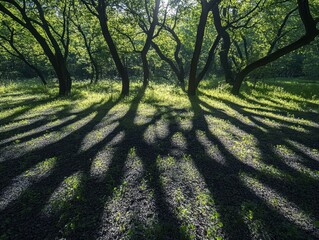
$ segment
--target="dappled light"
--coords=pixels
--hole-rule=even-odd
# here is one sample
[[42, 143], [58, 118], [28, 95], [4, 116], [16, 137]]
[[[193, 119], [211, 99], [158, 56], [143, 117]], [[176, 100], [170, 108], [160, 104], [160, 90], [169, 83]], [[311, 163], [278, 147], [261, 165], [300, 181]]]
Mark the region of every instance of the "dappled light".
[[56, 162], [56, 158], [51, 158], [39, 163], [34, 167], [29, 170], [26, 171], [12, 180], [12, 184], [4, 189], [2, 194], [0, 197], [0, 210], [4, 210], [10, 203], [20, 197], [21, 194], [28, 189], [29, 186], [47, 176], [54, 167], [54, 166]]
[[0, 0], [0, 240], [94, 240], [277, 240], [319, 240], [319, 0], [56, 0]]
[[[103, 98], [94, 88], [78, 90], [82, 93], [72, 99], [53, 99], [49, 96], [34, 94], [34, 103], [17, 109], [10, 96], [5, 103], [1, 103], [0, 168], [1, 177], [0, 192], [1, 230], [6, 229], [6, 236], [23, 233], [40, 238], [63, 238], [110, 239], [114, 238], [141, 239], [153, 239], [159, 236], [164, 239], [270, 239], [275, 238], [288, 239], [292, 236], [302, 239], [316, 239], [319, 235], [318, 217], [319, 158], [318, 151], [319, 133], [318, 116], [314, 111], [300, 107], [295, 94], [280, 90], [287, 100], [284, 104], [271, 104], [264, 100], [276, 93], [276, 88], [262, 84], [256, 86], [260, 89], [259, 98], [235, 97], [223, 89], [201, 89], [198, 97], [191, 98], [178, 94], [168, 85], [154, 84], [150, 90], [140, 90], [136, 87], [133, 94], [126, 98], [119, 98], [106, 91]], [[319, 106], [319, 101], [312, 98], [310, 106]], [[171, 96], [171, 102], [161, 96]], [[20, 232], [15, 232], [15, 226], [19, 226]], [[36, 218], [26, 218], [31, 215]]]
[[242, 173], [241, 179], [248, 188], [252, 191], [259, 197], [266, 202], [266, 204], [280, 212], [287, 220], [293, 222], [301, 228], [312, 233], [312, 236], [319, 237], [319, 229], [315, 225], [315, 220], [301, 210], [294, 204], [290, 202], [282, 196], [275, 191], [259, 182], [258, 179], [249, 176]]
[[75, 198], [79, 198], [80, 196], [79, 189], [81, 186], [81, 178], [84, 176], [79, 172], [78, 172], [66, 178], [65, 178], [58, 188], [54, 191], [50, 198], [48, 202], [43, 209], [42, 212], [44, 215], [49, 216], [57, 213], [63, 210], [67, 207], [71, 207], [71, 201]]

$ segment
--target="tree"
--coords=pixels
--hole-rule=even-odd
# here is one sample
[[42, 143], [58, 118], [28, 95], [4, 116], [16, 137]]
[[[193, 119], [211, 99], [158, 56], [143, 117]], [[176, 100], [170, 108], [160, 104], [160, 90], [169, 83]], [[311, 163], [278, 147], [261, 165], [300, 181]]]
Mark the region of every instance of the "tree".
[[[232, 35], [228, 32], [234, 30], [242, 32], [245, 29], [255, 25], [252, 25], [249, 24], [254, 15], [265, 0], [251, 1], [236, 1], [228, 0], [217, 3], [212, 9], [214, 24], [217, 34], [214, 44], [218, 44], [218, 42], [221, 38], [222, 42], [221, 47], [219, 52], [220, 60], [220, 64], [223, 70], [225, 77], [225, 82], [233, 86], [234, 80], [232, 61], [237, 69], [239, 67], [237, 62], [232, 53], [232, 44], [234, 44], [240, 58], [243, 59], [243, 55], [239, 46], [236, 40], [236, 35]], [[211, 56], [215, 50], [214, 45], [213, 45], [210, 51]], [[211, 59], [210, 57], [207, 61], [207, 65]]]
[[316, 26], [319, 21], [318, 19], [314, 19], [311, 13], [308, 0], [298, 0], [297, 5], [300, 19], [304, 27], [305, 31], [304, 35], [303, 35], [298, 39], [287, 45], [283, 47], [278, 49], [270, 54], [255, 61], [249, 64], [236, 74], [234, 85], [232, 89], [232, 94], [238, 95], [241, 87], [242, 83], [248, 74], [257, 69], [268, 64], [289, 53], [311, 43], [319, 34], [319, 31]]
[[[131, 44], [133, 48], [133, 53], [139, 53], [142, 61], [143, 77], [143, 87], [146, 88], [149, 82], [150, 78], [150, 73], [148, 57], [147, 56], [152, 44], [153, 39], [159, 35], [161, 29], [155, 32], [156, 28], [159, 24], [159, 15], [161, 3], [161, 0], [155, 0], [154, 2], [146, 0], [144, 2], [138, 1], [126, 1], [122, 7], [127, 15], [131, 15], [128, 21], [132, 22], [131, 23], [130, 29], [133, 30], [135, 36], [131, 36], [131, 32], [118, 28], [116, 29], [119, 33], [127, 38]], [[140, 39], [138, 40], [139, 44], [136, 44], [136, 37], [142, 32], [146, 38], [142, 40]], [[135, 27], [137, 26], [132, 26], [132, 23], [138, 25], [141, 31], [140, 33]], [[143, 45], [141, 46], [141, 50], [137, 50], [140, 48], [136, 45], [140, 45], [143, 40]]]
[[71, 17], [71, 21], [82, 38], [84, 43], [85, 49], [89, 57], [91, 68], [91, 83], [97, 83], [99, 79], [100, 73], [99, 65], [98, 64], [93, 51], [93, 45], [92, 47], [94, 40], [99, 37], [98, 36], [99, 32], [96, 31], [95, 26], [95, 21], [90, 18], [92, 17], [87, 15], [83, 8], [79, 10], [79, 4], [74, 4], [78, 2], [73, 2], [73, 13]]
[[40, 45], [48, 58], [56, 73], [59, 83], [59, 95], [66, 96], [70, 94], [72, 82], [67, 66], [67, 60], [69, 49], [70, 38], [69, 37], [69, 25], [70, 5], [68, 0], [61, 1], [56, 4], [52, 2], [46, 4], [46, 8], [37, 0], [22, 1], [22, 2], [6, 0], [0, 0], [0, 11], [29, 31]]
[[195, 45], [193, 53], [193, 57], [192, 57], [190, 70], [188, 88], [188, 95], [192, 96], [196, 95], [196, 91], [198, 86], [197, 72], [198, 64], [202, 48], [204, 38], [204, 34], [207, 22], [208, 15], [211, 10], [212, 10], [214, 6], [220, 2], [220, 0], [212, 0], [208, 1], [206, 0], [202, 0], [200, 1], [201, 5], [201, 13], [199, 23], [197, 27], [197, 32]]
[[163, 29], [170, 33], [173, 39], [176, 43], [175, 49], [174, 52], [174, 60], [173, 60], [166, 55], [161, 49], [157, 43], [153, 40], [152, 42], [152, 46], [162, 61], [166, 62], [171, 67], [172, 71], [176, 74], [177, 78], [183, 89], [185, 88], [185, 83], [184, 78], [185, 80], [185, 75], [184, 64], [182, 58], [180, 57], [180, 53], [182, 46], [182, 45], [181, 41], [178, 35], [176, 34], [175, 29], [176, 24], [171, 28], [170, 26], [166, 25], [163, 26]]
[[155, 6], [152, 15], [149, 13], [148, 6], [148, 1], [145, 1], [145, 7], [147, 15], [147, 19], [148, 19], [150, 25], [148, 28], [146, 24], [143, 24], [143, 22], [139, 22], [141, 28], [146, 35], [146, 40], [143, 48], [141, 52], [141, 57], [143, 65], [143, 77], [144, 75], [143, 82], [143, 88], [147, 87], [149, 80], [150, 73], [148, 60], [147, 59], [147, 54], [151, 46], [153, 38], [154, 38], [155, 29], [158, 24], [158, 16], [160, 4], [161, 0], [155, 0]]
[[129, 88], [130, 84], [129, 77], [127, 70], [124, 66], [121, 60], [117, 49], [108, 25], [108, 20], [107, 8], [112, 6], [110, 2], [105, 0], [91, 0], [89, 1], [85, 0], [81, 0], [82, 3], [87, 7], [88, 11], [96, 17], [99, 21], [103, 36], [108, 46], [114, 62], [116, 66], [118, 72], [121, 77], [122, 81], [122, 87], [121, 96], [125, 96], [129, 94]]
[[[185, 66], [185, 62], [182, 55], [182, 50], [186, 48], [182, 41], [180, 32], [183, 31], [183, 25], [181, 24], [186, 18], [185, 16], [187, 12], [191, 10], [192, 3], [188, 1], [172, 1], [167, 4], [166, 9], [164, 13], [164, 17], [162, 17], [166, 20], [159, 24], [160, 29], [162, 30], [158, 36], [152, 40], [152, 46], [155, 51], [161, 60], [168, 64], [171, 69], [176, 76], [178, 81], [181, 86], [184, 91], [185, 89], [185, 79], [186, 75]], [[172, 46], [176, 46], [173, 49]]]
[[[2, 21], [2, 27], [4, 27], [4, 31], [0, 33], [0, 42], [0, 46], [10, 55], [19, 59], [23, 62], [31, 69], [36, 73], [44, 85], [48, 85], [43, 74], [39, 68], [30, 60], [29, 60], [27, 56], [22, 52], [21, 47], [18, 46], [21, 41], [21, 39], [16, 40], [17, 35], [17, 31], [13, 28], [15, 27], [10, 27], [6, 21]], [[18, 30], [19, 33], [23, 30]], [[26, 38], [26, 35], [22, 37]]]

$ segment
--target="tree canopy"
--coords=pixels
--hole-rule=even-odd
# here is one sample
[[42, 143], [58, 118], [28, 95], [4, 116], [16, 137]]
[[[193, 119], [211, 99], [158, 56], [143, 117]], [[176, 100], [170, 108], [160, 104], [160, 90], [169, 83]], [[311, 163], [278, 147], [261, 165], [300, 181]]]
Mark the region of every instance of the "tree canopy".
[[36, 0], [0, 0], [0, 50], [2, 55], [0, 63], [1, 78], [30, 77], [39, 77], [45, 85], [46, 79], [53, 77], [58, 78], [60, 95], [69, 95], [71, 91], [72, 78], [77, 79], [91, 78], [91, 83], [96, 83], [99, 79], [119, 77], [122, 82], [122, 95], [129, 95], [130, 78], [143, 78], [143, 86], [147, 87], [149, 81], [155, 81], [159, 78], [165, 78], [185, 88], [185, 80], [188, 80], [188, 95], [195, 95], [201, 80], [213, 74], [224, 77], [225, 81], [233, 87], [232, 93], [238, 94], [243, 81], [249, 78], [255, 78], [277, 76], [296, 76], [307, 75], [317, 79], [318, 75], [315, 64], [318, 54], [318, 41], [319, 1], [315, 0], [222, 0], [151, 0], [139, 1], [115, 0], [111, 1], [101, 0], [68, 0], [58, 1]]

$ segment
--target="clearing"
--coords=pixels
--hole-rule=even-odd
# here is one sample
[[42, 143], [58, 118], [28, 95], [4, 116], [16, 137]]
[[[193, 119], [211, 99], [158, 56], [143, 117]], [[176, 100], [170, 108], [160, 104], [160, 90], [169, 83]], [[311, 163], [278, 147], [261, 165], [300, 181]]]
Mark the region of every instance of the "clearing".
[[29, 82], [0, 85], [0, 239], [225, 239], [319, 239], [319, 97], [314, 95], [319, 92], [319, 84], [283, 81], [276, 85], [272, 83], [258, 83], [256, 89], [246, 89], [240, 98], [230, 95], [224, 85], [212, 86], [207, 83], [203, 84], [197, 97], [190, 99], [177, 86], [166, 84], [152, 84], [144, 93], [140, 88], [140, 84], [133, 83], [131, 97], [119, 99], [119, 84], [103, 81], [94, 86], [83, 83], [75, 83], [73, 96], [65, 99], [56, 97], [56, 87], [44, 88]]

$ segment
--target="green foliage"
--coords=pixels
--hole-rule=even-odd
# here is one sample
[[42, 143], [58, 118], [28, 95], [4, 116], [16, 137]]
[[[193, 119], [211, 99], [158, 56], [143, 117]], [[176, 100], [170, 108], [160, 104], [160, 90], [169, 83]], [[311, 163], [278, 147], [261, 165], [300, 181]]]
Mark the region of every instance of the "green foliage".
[[[222, 23], [231, 37], [231, 45], [229, 59], [232, 63], [234, 73], [248, 64], [266, 55], [274, 42], [273, 50], [278, 49], [298, 38], [303, 33], [297, 11], [291, 14], [282, 30], [282, 35], [276, 36], [287, 14], [296, 6], [295, 2], [288, 1], [283, 4], [273, 0], [269, 1], [239, 1], [227, 0], [220, 3]], [[84, 79], [91, 78], [93, 74], [103, 77], [114, 77], [117, 73], [112, 57], [103, 38], [99, 21], [92, 13], [93, 5], [89, 5], [88, 9], [84, 3], [88, 1], [75, 0], [71, 5], [71, 1], [64, 5], [65, 1], [45, 2], [44, 15], [53, 37], [64, 52], [68, 54], [67, 62], [71, 75], [77, 79]], [[108, 1], [106, 6], [109, 28], [121, 58], [129, 73], [133, 78], [140, 77], [142, 71], [140, 58], [138, 52], [142, 50], [146, 37], [145, 32], [150, 26], [149, 17], [153, 10], [154, 1], [135, 1]], [[177, 45], [176, 39], [167, 31], [167, 27], [173, 30], [181, 42], [181, 47], [179, 55], [188, 74], [190, 61], [192, 57], [198, 23], [201, 9], [199, 1], [161, 1], [159, 16], [159, 23], [155, 30], [153, 41], [157, 44], [165, 56], [173, 60], [177, 57], [173, 54]], [[318, 79], [318, 38], [312, 47], [305, 48], [271, 64], [253, 74], [253, 78], [305, 76], [314, 79]], [[0, 36], [10, 39], [10, 35], [7, 26], [14, 30], [14, 44], [27, 60], [43, 72], [45, 76], [50, 78], [55, 77], [52, 66], [39, 43], [25, 27], [6, 14], [0, 14]], [[34, 78], [38, 75], [15, 55], [15, 51], [10, 45], [8, 41], [1, 41], [0, 79]], [[174, 80], [174, 74], [168, 64], [160, 59], [157, 53], [151, 48], [148, 57], [153, 80], [157, 81], [162, 78]], [[209, 50], [217, 34], [214, 24], [212, 14], [210, 14], [206, 25], [204, 41], [198, 66], [198, 71], [205, 65]], [[27, 14], [35, 23], [40, 21], [40, 15], [36, 8], [32, 8], [36, 1], [27, 0]], [[216, 50], [214, 62], [208, 73], [221, 74], [221, 65], [218, 57], [221, 47], [221, 43]], [[41, 24], [34, 24], [35, 28], [50, 45], [50, 49], [55, 48], [49, 36], [45, 33]], [[21, 19], [21, 15], [13, 5], [8, 3], [3, 3], [5, 7]], [[317, 1], [311, 1], [311, 10], [314, 17], [318, 16]], [[68, 39], [65, 26], [69, 22]], [[97, 70], [92, 65], [92, 58], [96, 62]], [[81, 26], [83, 35], [79, 30]]]

